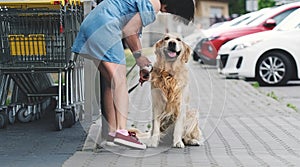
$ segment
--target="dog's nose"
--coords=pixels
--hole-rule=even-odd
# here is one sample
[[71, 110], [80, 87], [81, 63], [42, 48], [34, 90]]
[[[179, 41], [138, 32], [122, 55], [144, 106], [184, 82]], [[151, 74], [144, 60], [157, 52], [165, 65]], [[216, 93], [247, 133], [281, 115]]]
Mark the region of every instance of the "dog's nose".
[[176, 43], [174, 41], [170, 41], [168, 44], [168, 48], [171, 50], [176, 50]]

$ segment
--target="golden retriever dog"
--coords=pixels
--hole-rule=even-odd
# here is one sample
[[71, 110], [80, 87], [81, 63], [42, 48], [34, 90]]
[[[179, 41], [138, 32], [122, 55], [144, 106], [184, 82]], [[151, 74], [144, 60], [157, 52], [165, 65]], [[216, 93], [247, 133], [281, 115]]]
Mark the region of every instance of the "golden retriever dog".
[[171, 34], [167, 34], [153, 46], [155, 47], [156, 60], [153, 66], [153, 70], [151, 73], [151, 92], [152, 100], [153, 120], [152, 133], [150, 138], [151, 139], [145, 142], [148, 147], [157, 147], [161, 138], [169, 127], [173, 127], [173, 147], [183, 148], [187, 145], [200, 145], [201, 133], [199, 126], [199, 117], [197, 112], [189, 109], [189, 86], [188, 71], [186, 64], [190, 56], [191, 51], [190, 47], [183, 42], [179, 37]]

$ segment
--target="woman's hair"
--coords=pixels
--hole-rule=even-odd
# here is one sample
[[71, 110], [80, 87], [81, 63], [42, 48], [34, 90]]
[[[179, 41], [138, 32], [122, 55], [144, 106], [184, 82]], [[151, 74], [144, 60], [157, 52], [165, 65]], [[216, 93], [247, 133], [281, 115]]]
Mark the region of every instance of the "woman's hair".
[[193, 21], [194, 17], [194, 13], [195, 7], [194, 0], [160, 0], [161, 4], [165, 4], [167, 12], [176, 15], [180, 17], [175, 17], [178, 19], [183, 22], [183, 23], [187, 25], [188, 24], [192, 21]]

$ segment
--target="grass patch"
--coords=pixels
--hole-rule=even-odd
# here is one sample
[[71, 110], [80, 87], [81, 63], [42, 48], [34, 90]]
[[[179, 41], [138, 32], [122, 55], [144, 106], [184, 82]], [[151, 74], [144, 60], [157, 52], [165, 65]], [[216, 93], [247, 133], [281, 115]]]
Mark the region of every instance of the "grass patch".
[[267, 93], [267, 96], [272, 98], [277, 101], [279, 101], [279, 99], [277, 95], [272, 91], [273, 92]]
[[135, 60], [130, 50], [129, 49], [125, 49], [127, 50], [124, 50], [126, 59], [126, 67], [128, 68], [132, 67], [135, 63]]
[[254, 82], [253, 84], [252, 82], [252, 86], [255, 88], [259, 88], [260, 86], [258, 82]]
[[298, 111], [297, 107], [294, 105], [290, 103], [289, 102], [286, 106], [296, 111]]
[[150, 129], [151, 128], [151, 124], [147, 124], [147, 128]]

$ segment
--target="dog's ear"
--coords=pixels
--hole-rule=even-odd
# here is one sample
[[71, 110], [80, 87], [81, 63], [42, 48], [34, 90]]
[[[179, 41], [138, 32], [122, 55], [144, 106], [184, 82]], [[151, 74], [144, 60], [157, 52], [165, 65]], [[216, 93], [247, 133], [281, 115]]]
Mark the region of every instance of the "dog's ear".
[[184, 48], [184, 52], [181, 58], [181, 60], [185, 63], [187, 63], [189, 59], [191, 53], [191, 49], [186, 43], [182, 42]]
[[156, 55], [160, 55], [160, 49], [163, 47], [161, 47], [163, 43], [163, 40], [160, 40], [158, 41], [154, 44], [155, 52]]

